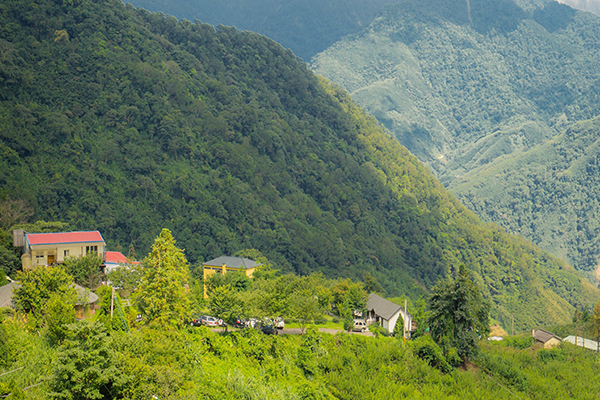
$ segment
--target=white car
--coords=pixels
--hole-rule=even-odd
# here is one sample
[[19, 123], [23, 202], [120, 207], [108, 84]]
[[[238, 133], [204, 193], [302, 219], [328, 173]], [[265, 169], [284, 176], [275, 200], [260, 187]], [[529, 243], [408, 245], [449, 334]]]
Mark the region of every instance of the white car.
[[275, 328], [280, 329], [284, 329], [285, 325], [285, 322], [283, 318], [281, 317], [277, 317], [276, 319], [275, 317], [274, 324]]
[[363, 320], [354, 320], [354, 324], [353, 331], [356, 332], [364, 332], [369, 331], [369, 329], [365, 321]]
[[203, 316], [202, 315], [201, 320], [202, 325], [209, 327], [216, 327], [221, 326], [223, 325], [223, 321], [214, 317], [210, 316]]

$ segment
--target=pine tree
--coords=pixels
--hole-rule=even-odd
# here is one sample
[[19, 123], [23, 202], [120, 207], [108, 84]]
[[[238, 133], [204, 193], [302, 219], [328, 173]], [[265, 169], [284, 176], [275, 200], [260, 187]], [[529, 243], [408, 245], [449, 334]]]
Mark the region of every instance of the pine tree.
[[146, 323], [155, 323], [161, 326], [179, 326], [186, 322], [189, 313], [190, 303], [188, 296], [189, 265], [182, 250], [176, 247], [174, 238], [168, 229], [163, 229], [153, 244], [151, 252], [143, 262], [144, 275], [139, 288], [135, 295], [136, 303], [143, 313]]

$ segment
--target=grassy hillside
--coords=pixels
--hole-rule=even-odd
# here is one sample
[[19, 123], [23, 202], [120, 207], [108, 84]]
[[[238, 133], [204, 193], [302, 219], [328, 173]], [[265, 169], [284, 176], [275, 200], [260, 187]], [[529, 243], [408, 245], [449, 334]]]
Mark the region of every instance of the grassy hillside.
[[543, 248], [558, 255], [584, 270], [594, 270], [597, 266], [600, 247], [598, 240], [600, 229], [597, 222], [599, 218], [599, 177], [598, 170], [600, 118], [575, 124], [556, 138], [517, 157], [490, 168], [474, 172], [455, 184], [453, 189], [466, 205], [488, 219], [504, 226], [510, 231], [531, 238]]
[[[597, 358], [592, 352], [567, 344], [552, 350], [532, 350], [529, 340], [518, 338], [506, 343], [482, 344], [480, 355], [467, 370], [457, 369], [443, 373], [436, 366], [436, 357], [427, 341], [404, 342], [394, 338], [374, 338], [344, 334], [318, 334], [309, 328], [304, 336], [264, 336], [251, 329], [222, 335], [203, 327], [179, 331], [163, 331], [144, 328], [128, 334], [112, 330], [108, 335], [96, 326], [81, 322], [70, 329], [69, 339], [60, 346], [51, 346], [40, 336], [27, 332], [19, 321], [4, 321], [0, 326], [0, 334], [6, 335], [11, 349], [20, 348], [24, 351], [2, 354], [1, 372], [12, 372], [0, 380], [0, 395], [10, 394], [25, 399], [49, 398], [67, 392], [75, 396], [96, 394], [105, 399], [145, 399], [155, 397], [162, 399], [370, 399], [393, 398], [428, 399], [541, 399], [594, 399], [598, 397]], [[86, 379], [85, 387], [62, 372], [75, 367]], [[104, 367], [101, 375], [96, 373], [98, 366]]]
[[47, 0], [34, 7], [24, 0], [13, 0], [0, 3], [1, 82], [0, 103], [0, 198], [4, 204], [21, 199], [32, 209], [31, 221], [43, 219], [69, 223], [72, 229], [100, 229], [112, 249], [135, 247], [137, 254], [146, 254], [154, 237], [164, 228], [170, 228], [192, 263], [251, 248], [260, 250], [280, 269], [301, 274], [322, 270], [327, 276], [376, 277], [389, 295], [408, 294], [414, 297], [424, 293], [441, 277], [462, 263], [476, 273], [486, 296], [494, 301], [493, 317], [506, 324], [514, 314], [517, 329], [569, 321], [576, 305], [595, 304], [599, 294], [566, 264], [496, 226], [484, 224], [450, 195], [420, 162], [353, 104], [343, 91], [318, 78], [289, 51], [260, 35], [163, 17], [110, 0], [69, 5]]

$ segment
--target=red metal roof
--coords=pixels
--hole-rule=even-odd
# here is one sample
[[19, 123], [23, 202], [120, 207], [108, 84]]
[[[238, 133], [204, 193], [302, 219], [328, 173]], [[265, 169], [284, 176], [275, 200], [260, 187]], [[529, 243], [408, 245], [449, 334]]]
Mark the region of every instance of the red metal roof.
[[105, 256], [105, 263], [126, 264], [139, 264], [139, 262], [137, 261], [130, 262], [121, 252], [113, 251], [106, 251], [104, 252]]
[[47, 233], [27, 233], [27, 238], [30, 245], [45, 245], [52, 244], [75, 243], [104, 242], [104, 239], [99, 231], [85, 231], [81, 232], [69, 232]]
[[128, 263], [128, 261], [126, 257], [120, 252], [114, 251], [105, 251], [105, 262], [112, 263]]

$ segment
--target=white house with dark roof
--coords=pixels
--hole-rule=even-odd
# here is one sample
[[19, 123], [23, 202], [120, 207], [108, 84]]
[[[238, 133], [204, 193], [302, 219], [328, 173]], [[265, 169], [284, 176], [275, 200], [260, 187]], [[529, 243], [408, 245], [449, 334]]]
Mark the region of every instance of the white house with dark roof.
[[118, 267], [125, 265], [125, 266], [130, 265], [137, 265], [141, 263], [138, 261], [134, 261], [130, 260], [124, 255], [120, 252], [114, 251], [104, 251], [104, 272], [107, 273], [112, 271]]
[[32, 267], [41, 265], [46, 266], [54, 264], [63, 263], [66, 258], [72, 256], [78, 257], [83, 256], [89, 253], [94, 253], [103, 259], [106, 244], [100, 232], [98, 231], [81, 231], [79, 232], [34, 233], [28, 233], [24, 232], [24, 241], [22, 260], [23, 269], [31, 269]]
[[394, 332], [398, 318], [402, 317], [404, 324], [404, 332], [406, 332], [406, 337], [409, 337], [413, 326], [412, 315], [406, 312], [404, 308], [376, 294], [373, 293], [368, 296], [367, 307], [368, 313], [367, 322], [368, 324], [377, 323], [385, 329], [391, 334]]

